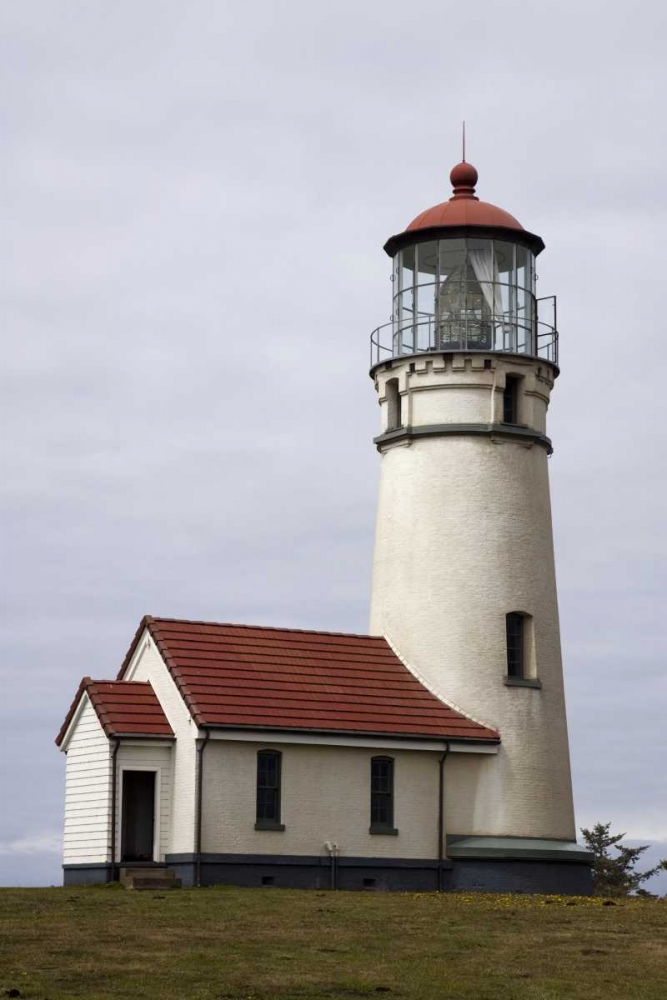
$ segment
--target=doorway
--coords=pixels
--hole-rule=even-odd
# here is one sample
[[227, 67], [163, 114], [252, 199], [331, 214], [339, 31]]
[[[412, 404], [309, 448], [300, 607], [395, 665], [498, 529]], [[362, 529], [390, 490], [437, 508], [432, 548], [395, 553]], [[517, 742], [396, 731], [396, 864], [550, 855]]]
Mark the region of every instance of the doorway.
[[136, 771], [124, 770], [122, 778], [122, 817], [121, 862], [149, 862], [154, 860], [155, 791], [156, 773], [151, 771]]

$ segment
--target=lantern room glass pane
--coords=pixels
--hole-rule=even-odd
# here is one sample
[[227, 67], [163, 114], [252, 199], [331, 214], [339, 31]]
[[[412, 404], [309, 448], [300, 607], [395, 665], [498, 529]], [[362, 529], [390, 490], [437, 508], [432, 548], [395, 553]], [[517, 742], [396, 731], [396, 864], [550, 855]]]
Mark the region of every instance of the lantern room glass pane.
[[465, 338], [466, 268], [466, 243], [464, 239], [440, 240], [439, 251], [439, 279], [436, 315], [436, 345], [438, 349], [451, 350], [461, 349]]
[[494, 251], [495, 273], [497, 285], [496, 295], [498, 306], [495, 313], [496, 323], [494, 333], [494, 342], [499, 350], [512, 352], [516, 351], [516, 244], [505, 241], [494, 241]]
[[417, 351], [427, 351], [435, 348], [435, 308], [438, 273], [438, 255], [439, 249], [437, 240], [418, 244], [417, 261], [417, 273], [418, 285], [417, 289], [416, 328]]
[[466, 331], [467, 347], [472, 350], [491, 350], [492, 346], [494, 314], [501, 309], [494, 258], [494, 248], [491, 240], [472, 238], [467, 240], [467, 270]]
[[517, 267], [517, 304], [516, 313], [517, 335], [517, 352], [535, 354], [534, 336], [533, 279], [532, 256], [527, 248], [518, 245], [516, 249]]
[[398, 340], [401, 346], [401, 353], [414, 353], [415, 349], [414, 333], [415, 319], [415, 271], [417, 247], [406, 247], [400, 254], [399, 279]]
[[470, 236], [466, 238], [431, 240], [403, 248], [394, 258], [391, 346], [381, 348], [389, 354], [402, 355], [439, 350], [492, 351], [535, 354], [537, 350], [535, 331], [537, 322], [534, 291], [534, 256], [528, 248], [507, 240], [492, 240]]

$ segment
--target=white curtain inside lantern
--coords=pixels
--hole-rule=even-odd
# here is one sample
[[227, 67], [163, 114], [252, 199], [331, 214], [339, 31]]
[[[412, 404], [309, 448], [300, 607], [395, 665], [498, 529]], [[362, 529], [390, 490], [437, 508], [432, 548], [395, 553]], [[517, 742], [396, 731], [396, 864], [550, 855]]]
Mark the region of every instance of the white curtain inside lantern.
[[503, 317], [503, 309], [499, 270], [490, 249], [468, 249], [468, 259], [473, 268], [477, 280], [480, 285], [483, 296], [490, 310], [496, 321], [501, 321]]

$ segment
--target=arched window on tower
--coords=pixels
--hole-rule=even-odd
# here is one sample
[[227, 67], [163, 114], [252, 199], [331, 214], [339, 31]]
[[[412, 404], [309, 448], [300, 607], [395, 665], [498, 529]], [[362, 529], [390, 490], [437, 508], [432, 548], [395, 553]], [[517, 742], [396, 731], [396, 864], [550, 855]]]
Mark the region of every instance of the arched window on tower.
[[388, 431], [400, 428], [402, 425], [401, 402], [401, 397], [399, 391], [399, 382], [397, 378], [387, 379], [385, 391], [387, 402], [387, 429]]

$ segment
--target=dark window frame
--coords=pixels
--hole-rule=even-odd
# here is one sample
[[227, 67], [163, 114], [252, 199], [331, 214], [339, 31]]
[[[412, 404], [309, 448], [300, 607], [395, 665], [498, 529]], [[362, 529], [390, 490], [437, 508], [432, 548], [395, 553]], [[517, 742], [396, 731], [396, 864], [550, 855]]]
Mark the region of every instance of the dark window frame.
[[369, 832], [374, 834], [397, 835], [398, 831], [394, 826], [394, 820], [395, 798], [394, 794], [395, 776], [395, 759], [385, 755], [377, 755], [371, 758], [370, 765], [370, 823]]
[[526, 644], [527, 634], [526, 625], [527, 617], [525, 613], [519, 612], [511, 612], [506, 615], [506, 645], [507, 667], [507, 677], [519, 680], [525, 680], [527, 676], [526, 671]]
[[283, 831], [285, 827], [281, 820], [282, 776], [282, 753], [276, 750], [264, 749], [257, 752], [256, 775], [256, 815], [255, 830], [272, 830]]
[[519, 424], [519, 389], [523, 377], [511, 374], [506, 375], [505, 387], [503, 394], [503, 423], [515, 425]]
[[402, 428], [402, 399], [399, 386], [399, 379], [395, 377], [387, 380], [385, 388], [385, 392], [387, 400], [387, 431], [396, 430]]

